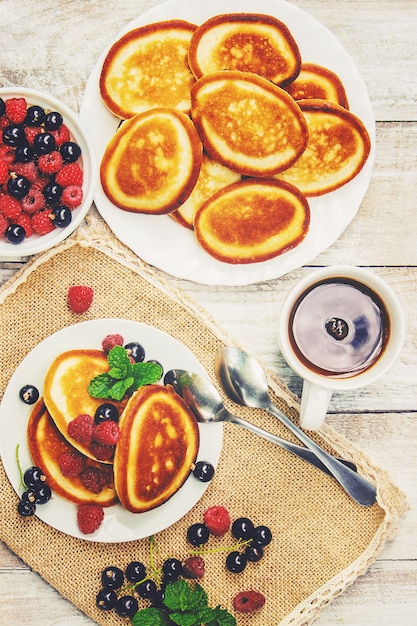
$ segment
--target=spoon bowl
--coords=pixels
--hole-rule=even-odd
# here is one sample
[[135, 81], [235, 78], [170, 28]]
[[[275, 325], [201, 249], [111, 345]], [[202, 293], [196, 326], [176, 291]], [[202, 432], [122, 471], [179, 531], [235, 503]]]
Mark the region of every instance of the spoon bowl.
[[[171, 385], [174, 389], [184, 400], [193, 412], [199, 423], [207, 423], [228, 422], [239, 425], [256, 434], [274, 443], [308, 462], [326, 473], [330, 474], [328, 469], [311, 451], [304, 447], [290, 442], [254, 425], [247, 421], [229, 412], [224, 405], [218, 391], [210, 381], [194, 373], [184, 370], [175, 369], [167, 371], [163, 383]], [[356, 467], [353, 463], [341, 459], [339, 460], [356, 472]]]
[[344, 464], [324, 450], [299, 428], [271, 401], [267, 377], [260, 363], [253, 357], [242, 350], [234, 347], [225, 347], [217, 353], [215, 361], [215, 368], [218, 379], [223, 389], [229, 397], [240, 405], [267, 410], [276, 417], [320, 460], [349, 495], [359, 504], [363, 506], [370, 506], [376, 502], [376, 489], [370, 482], [357, 474]]

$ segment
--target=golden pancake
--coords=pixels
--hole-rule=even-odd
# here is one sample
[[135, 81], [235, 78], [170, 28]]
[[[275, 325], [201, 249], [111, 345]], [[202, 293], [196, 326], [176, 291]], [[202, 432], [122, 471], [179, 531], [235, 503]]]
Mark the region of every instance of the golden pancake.
[[[96, 350], [78, 349], [64, 352], [54, 359], [46, 374], [44, 382], [44, 402], [55, 424], [63, 436], [71, 445], [90, 458], [97, 460], [93, 453], [87, 445], [78, 442], [68, 435], [68, 424], [79, 415], [87, 414], [93, 417], [97, 408], [105, 401], [91, 397], [88, 392], [88, 384], [95, 376], [107, 372], [109, 368], [106, 352]], [[121, 410], [126, 402], [113, 402]]]
[[308, 138], [307, 126], [303, 115], [298, 105], [288, 93], [262, 77], [246, 72], [228, 71], [209, 74], [199, 79], [192, 88], [192, 117], [204, 147], [212, 158], [240, 174], [248, 176], [270, 176], [281, 171], [294, 163], [306, 147]]
[[193, 223], [195, 214], [204, 201], [212, 195], [216, 191], [234, 182], [237, 182], [241, 178], [239, 174], [222, 165], [214, 160], [204, 152], [201, 166], [200, 173], [194, 188], [187, 200], [175, 211], [169, 215], [182, 225], [192, 230], [194, 228]]
[[363, 167], [370, 153], [371, 143], [367, 130], [361, 120], [352, 113], [339, 105], [321, 100], [307, 99], [298, 102], [308, 124], [309, 138], [307, 148], [294, 165], [276, 177], [280, 180], [284, 180], [296, 186], [307, 196], [318, 196], [339, 188], [354, 178]]
[[298, 46], [287, 26], [277, 19], [269, 15], [246, 13], [231, 13], [216, 16], [206, 21], [194, 31], [190, 42], [189, 55], [189, 65], [196, 78], [216, 71], [229, 70], [245, 71], [257, 74], [279, 85], [283, 85], [297, 77], [301, 63], [301, 57]]
[[102, 67], [99, 84], [100, 93], [104, 103], [114, 115], [126, 119], [153, 107], [171, 107], [187, 113], [190, 109], [190, 89], [195, 79], [188, 65], [188, 56], [189, 42], [196, 26], [181, 20], [168, 20], [137, 28], [127, 33], [114, 43], [107, 54]]
[[271, 179], [247, 179], [231, 185], [216, 193], [201, 206], [194, 219], [195, 236], [198, 242], [210, 255], [223, 262], [237, 264], [260, 262], [273, 258], [297, 246], [306, 236], [310, 221], [310, 210], [305, 197], [293, 186]]
[[159, 385], [149, 385], [141, 388], [132, 395], [120, 419], [121, 438], [116, 446], [114, 461], [115, 486], [119, 498], [124, 508], [135, 513], [151, 510], [166, 502], [183, 484], [190, 472], [198, 452], [199, 444], [199, 429], [194, 415], [179, 395], [174, 392], [172, 388]]
[[173, 109], [165, 108], [155, 108], [135, 116], [123, 123], [107, 145], [100, 167], [101, 184], [106, 195], [114, 205], [122, 209], [133, 212], [151, 214], [165, 214], [177, 209], [189, 196], [197, 180], [200, 171], [202, 155], [202, 146], [195, 128], [187, 115]]
[[117, 502], [117, 497], [114, 486], [111, 466], [105, 466], [92, 460], [84, 456], [85, 468], [94, 468], [101, 473], [105, 472], [106, 483], [98, 494], [94, 493], [84, 486], [79, 476], [69, 477], [63, 475], [60, 465], [60, 456], [67, 453], [80, 455], [80, 453], [71, 446], [56, 427], [46, 408], [42, 399], [35, 406], [29, 419], [27, 430], [27, 438], [29, 449], [34, 465], [40, 467], [45, 475], [48, 483], [54, 493], [78, 505], [92, 503], [105, 507], [111, 506]]
[[319, 99], [337, 103], [347, 109], [349, 108], [346, 92], [343, 84], [339, 77], [332, 71], [319, 65], [310, 63], [303, 63], [299, 74], [296, 79], [286, 86], [285, 90], [297, 101], [305, 99]]

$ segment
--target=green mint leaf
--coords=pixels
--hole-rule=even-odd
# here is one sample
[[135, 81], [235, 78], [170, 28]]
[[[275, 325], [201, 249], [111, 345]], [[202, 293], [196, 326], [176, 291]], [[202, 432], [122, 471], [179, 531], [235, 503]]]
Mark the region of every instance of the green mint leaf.
[[133, 377], [129, 377], [122, 380], [119, 380], [111, 386], [108, 393], [110, 398], [116, 401], [120, 401], [124, 396], [127, 390], [133, 385], [134, 381]]
[[231, 615], [226, 609], [222, 609], [219, 605], [214, 610], [214, 616], [212, 620], [206, 622], [206, 626], [236, 626], [237, 622], [233, 615]]
[[179, 626], [200, 626], [201, 622], [197, 619], [194, 613], [179, 611], [181, 612], [170, 612], [169, 615], [170, 620]]
[[131, 375], [134, 377], [135, 381], [134, 390], [138, 389], [139, 387], [157, 382], [161, 378], [162, 374], [162, 369], [160, 365], [156, 363], [146, 362], [140, 362], [132, 365]]
[[198, 609], [198, 608], [207, 607], [208, 601], [208, 597], [205, 591], [202, 586], [196, 583], [193, 590], [191, 592], [191, 596], [189, 600], [189, 608]]
[[154, 607], [149, 607], [139, 611], [133, 616], [132, 621], [133, 626], [167, 626], [168, 622], [167, 618], [162, 610]]
[[188, 609], [190, 600], [191, 592], [189, 584], [184, 580], [179, 580], [174, 583], [168, 584], [165, 589], [164, 604], [172, 611], [183, 611]]
[[111, 378], [116, 379], [118, 380], [126, 378], [126, 374], [125, 370], [117, 367], [111, 367], [113, 368], [109, 369], [108, 374]]
[[131, 364], [125, 348], [121, 346], [115, 346], [109, 351], [107, 359], [110, 369], [109, 374], [111, 375], [112, 369], [119, 374], [112, 377], [116, 378], [121, 379], [131, 375], [132, 369], [132, 364]]
[[113, 379], [106, 373], [102, 373], [104, 374], [100, 374], [91, 380], [88, 386], [88, 392], [91, 397], [101, 399], [105, 399], [109, 398], [109, 390], [113, 383]]

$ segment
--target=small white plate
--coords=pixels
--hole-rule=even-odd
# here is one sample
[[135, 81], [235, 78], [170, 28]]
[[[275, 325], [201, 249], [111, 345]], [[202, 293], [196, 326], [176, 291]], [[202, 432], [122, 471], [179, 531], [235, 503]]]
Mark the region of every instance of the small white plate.
[[[165, 372], [174, 368], [190, 370], [208, 378], [207, 373], [192, 352], [176, 339], [154, 327], [138, 322], [121, 319], [100, 319], [75, 324], [55, 333], [37, 345], [20, 364], [9, 381], [0, 408], [0, 453], [7, 476], [17, 493], [21, 494], [20, 479], [16, 457], [16, 449], [19, 445], [19, 461], [23, 471], [32, 465], [27, 442], [27, 423], [33, 407], [24, 404], [19, 397], [19, 390], [26, 384], [36, 385], [42, 397], [44, 376], [52, 360], [62, 352], [72, 349], [101, 349], [101, 341], [107, 334], [120, 333], [126, 342], [137, 341], [144, 347], [146, 360], [154, 359], [160, 362]], [[201, 498], [209, 483], [202, 483], [191, 474], [179, 491], [160, 507], [145, 513], [133, 514], [127, 511], [119, 504], [106, 508], [104, 520], [100, 528], [93, 535], [83, 535], [78, 528], [76, 518], [76, 505], [56, 495], [46, 504], [37, 506], [36, 515], [47, 524], [69, 535], [96, 542], [125, 542], [143, 538], [167, 528], [183, 517]], [[221, 453], [223, 434], [222, 424], [199, 424], [200, 434], [200, 445], [197, 460], [209, 461], [216, 468]]]
[[66, 105], [55, 98], [39, 91], [31, 89], [10, 87], [11, 88], [0, 88], [0, 97], [4, 100], [12, 98], [25, 98], [29, 105], [39, 105], [47, 110], [60, 112], [64, 119], [64, 123], [68, 128], [74, 140], [82, 150], [83, 182], [83, 200], [81, 205], [72, 211], [72, 221], [67, 227], [57, 228], [45, 235], [32, 235], [19, 244], [13, 244], [4, 239], [0, 239], [0, 259], [20, 258], [42, 252], [53, 247], [65, 239], [80, 225], [92, 204], [96, 190], [98, 177], [97, 164], [93, 144], [83, 124], [73, 111]]
[[[168, 216], [154, 216], [129, 213], [118, 208], [109, 201], [99, 183], [95, 200], [98, 209], [116, 236], [146, 262], [176, 277], [212, 285], [244, 285], [276, 278], [309, 262], [336, 241], [355, 216], [369, 185], [375, 154], [375, 122], [367, 89], [352, 59], [338, 40], [328, 29], [306, 12], [284, 0], [212, 0], [208, 2], [197, 2], [193, 0], [171, 0], [152, 8], [127, 25], [116, 39], [129, 30], [149, 23], [176, 18], [186, 20], [197, 25], [214, 15], [235, 12], [260, 13], [272, 15], [288, 26], [299, 46], [303, 61], [321, 64], [337, 73], [345, 86], [351, 111], [363, 121], [370, 135], [372, 147], [370, 155], [362, 171], [349, 183], [337, 190], [317, 198], [310, 198], [311, 218], [310, 230], [305, 239], [298, 247], [268, 261], [245, 265], [234, 265], [220, 262], [208, 255], [196, 242], [192, 231], [181, 226]], [[80, 113], [81, 118], [89, 128], [99, 162], [120, 121], [108, 111], [101, 99], [98, 85], [102, 64], [107, 51], [105, 50], [92, 72], [87, 83]]]

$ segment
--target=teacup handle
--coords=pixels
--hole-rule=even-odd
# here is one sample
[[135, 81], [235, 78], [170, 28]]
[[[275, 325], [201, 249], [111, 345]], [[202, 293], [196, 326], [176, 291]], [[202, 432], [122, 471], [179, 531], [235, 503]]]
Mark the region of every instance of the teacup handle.
[[312, 430], [318, 430], [322, 425], [324, 421], [332, 394], [332, 390], [322, 387], [307, 380], [304, 379], [301, 399], [300, 416], [300, 425], [303, 429]]

